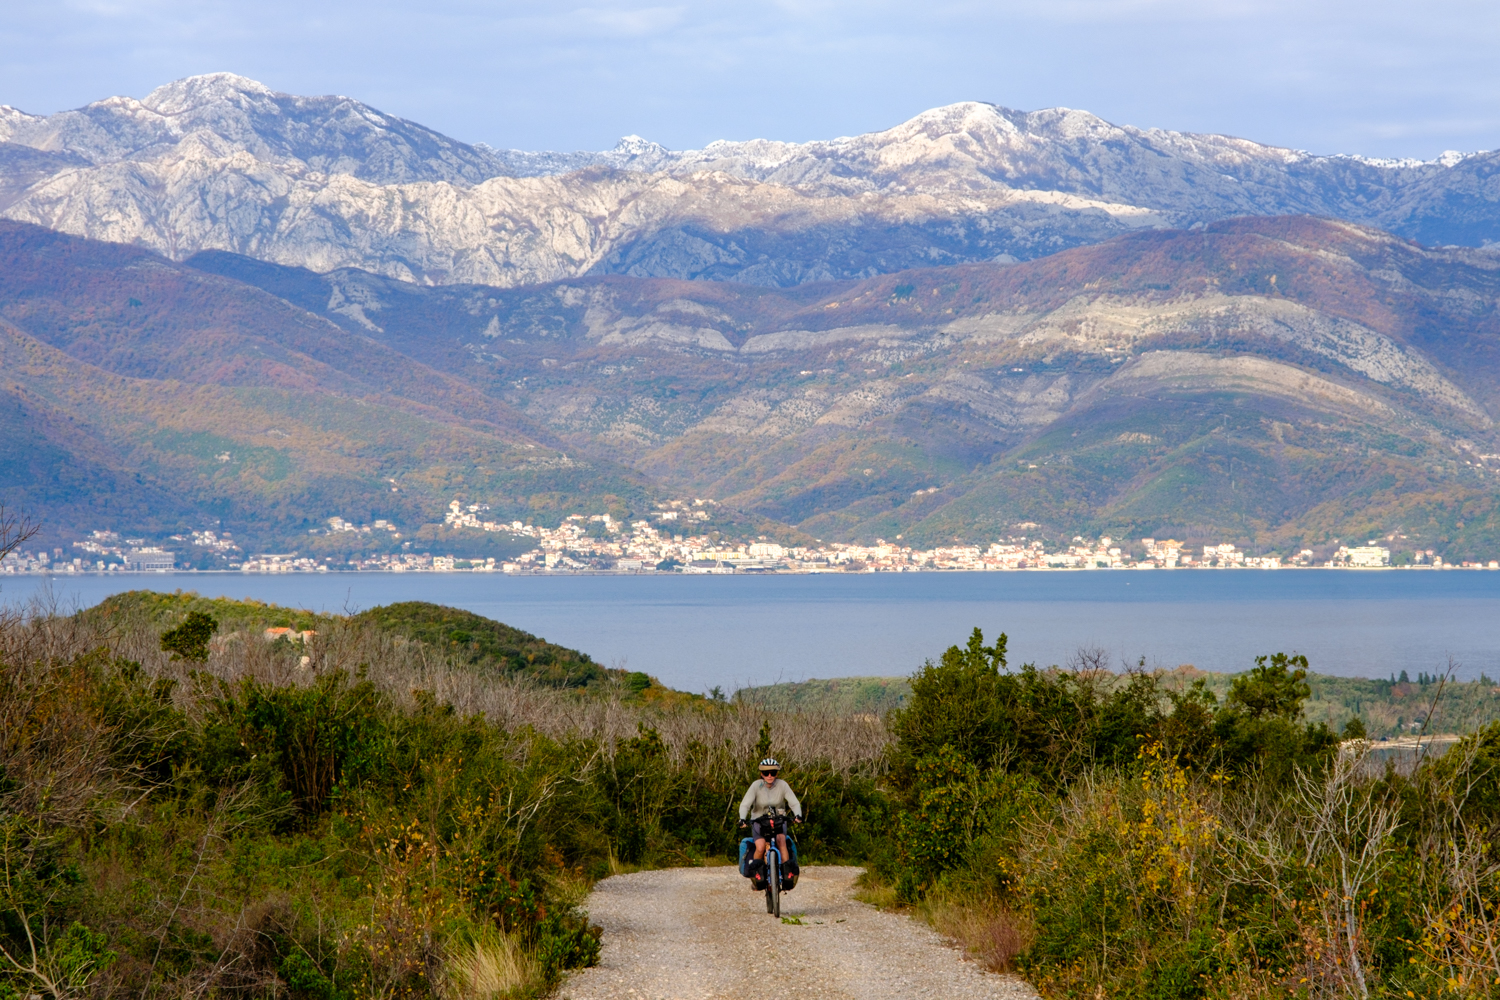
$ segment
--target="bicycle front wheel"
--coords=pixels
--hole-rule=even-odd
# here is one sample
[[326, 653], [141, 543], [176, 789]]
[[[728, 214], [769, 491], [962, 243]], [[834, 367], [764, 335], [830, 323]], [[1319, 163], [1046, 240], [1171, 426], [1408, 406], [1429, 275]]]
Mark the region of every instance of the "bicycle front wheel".
[[768, 912], [775, 917], [780, 917], [780, 892], [781, 876], [779, 860], [775, 852], [768, 852], [768, 873], [767, 906]]

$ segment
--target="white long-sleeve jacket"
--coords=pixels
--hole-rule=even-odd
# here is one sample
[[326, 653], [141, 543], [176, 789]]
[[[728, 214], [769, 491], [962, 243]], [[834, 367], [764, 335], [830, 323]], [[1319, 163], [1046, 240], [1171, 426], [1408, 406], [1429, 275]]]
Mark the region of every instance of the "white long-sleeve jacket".
[[799, 816], [803, 811], [799, 800], [786, 782], [778, 778], [773, 785], [768, 786], [763, 779], [757, 779], [750, 786], [742, 800], [739, 809], [740, 819], [757, 819], [768, 814], [773, 808]]

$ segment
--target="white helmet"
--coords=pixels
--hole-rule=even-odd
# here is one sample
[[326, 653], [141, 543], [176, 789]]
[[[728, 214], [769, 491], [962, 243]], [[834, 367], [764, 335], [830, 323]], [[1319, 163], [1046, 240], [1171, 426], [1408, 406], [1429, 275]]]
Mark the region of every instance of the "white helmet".
[[760, 771], [773, 770], [779, 770], [781, 765], [778, 760], [772, 757], [767, 757], [760, 762], [759, 767]]

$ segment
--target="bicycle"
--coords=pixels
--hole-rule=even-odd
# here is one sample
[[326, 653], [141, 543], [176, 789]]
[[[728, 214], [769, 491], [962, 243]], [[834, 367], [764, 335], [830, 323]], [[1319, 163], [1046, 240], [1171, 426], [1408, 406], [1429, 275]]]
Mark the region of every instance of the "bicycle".
[[[767, 913], [780, 918], [780, 897], [783, 890], [782, 883], [783, 859], [777, 843], [778, 834], [785, 836], [789, 854], [795, 864], [797, 856], [796, 840], [791, 833], [789, 818], [774, 810], [761, 819], [767, 824], [767, 849], [764, 857], [766, 882], [765, 895]], [[753, 838], [742, 838], [740, 853], [741, 857], [740, 868], [741, 874], [749, 877], [746, 872], [747, 858], [754, 843]]]

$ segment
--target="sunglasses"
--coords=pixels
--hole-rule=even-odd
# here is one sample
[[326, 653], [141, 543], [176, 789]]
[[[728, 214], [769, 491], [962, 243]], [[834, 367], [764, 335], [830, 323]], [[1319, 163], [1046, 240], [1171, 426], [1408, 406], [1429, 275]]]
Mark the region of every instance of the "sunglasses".
[[778, 775], [780, 771], [772, 770], [764, 770], [759, 773], [763, 776], [768, 776], [773, 777]]

